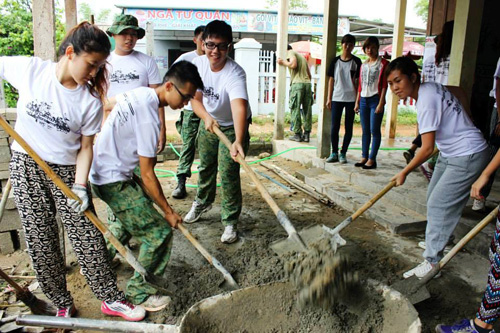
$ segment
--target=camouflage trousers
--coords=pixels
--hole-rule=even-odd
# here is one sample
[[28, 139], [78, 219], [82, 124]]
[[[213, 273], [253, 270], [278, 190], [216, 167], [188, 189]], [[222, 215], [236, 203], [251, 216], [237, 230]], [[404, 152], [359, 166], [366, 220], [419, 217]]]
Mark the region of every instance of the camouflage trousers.
[[[104, 185], [91, 184], [93, 193], [107, 204], [117, 218], [113, 220], [108, 220], [108, 227], [114, 235], [124, 245], [132, 236], [141, 243], [138, 259], [139, 263], [148, 271], [158, 276], [162, 276], [170, 259], [173, 233], [169, 224], [164, 218], [154, 207], [152, 202], [144, 193], [139, 185], [133, 181], [117, 182]], [[157, 289], [145, 282], [140, 274], [136, 272], [126, 285], [126, 296], [133, 304], [139, 304], [143, 302], [150, 296], [158, 293]], [[107, 241], [109, 251], [113, 258], [116, 253], [116, 249]]]
[[182, 139], [183, 145], [180, 154], [179, 162], [177, 170], [177, 177], [182, 176], [191, 177], [191, 168], [195, 157], [196, 143], [200, 122], [200, 118], [191, 110], [183, 109], [181, 113], [180, 117], [176, 123], [176, 127]]
[[[242, 198], [240, 178], [240, 165], [231, 158], [230, 152], [215, 134], [208, 132], [205, 128], [203, 120], [200, 125], [198, 141], [198, 147], [200, 159], [198, 185], [197, 195], [195, 200], [204, 205], [214, 203], [217, 183], [217, 174], [219, 168], [221, 183], [221, 219], [224, 226], [236, 224], [242, 208]], [[227, 127], [220, 127], [221, 131], [226, 135], [231, 142], [235, 142], [235, 131], [232, 125]], [[243, 148], [246, 155], [249, 147], [249, 135], [247, 130], [246, 137], [243, 142]]]
[[[289, 100], [289, 104], [291, 115], [292, 131], [295, 133], [302, 134], [302, 125], [305, 132], [310, 132], [312, 128], [312, 104], [313, 100], [312, 96], [311, 83], [295, 83], [290, 86]], [[303, 114], [300, 113], [301, 105], [303, 110]]]

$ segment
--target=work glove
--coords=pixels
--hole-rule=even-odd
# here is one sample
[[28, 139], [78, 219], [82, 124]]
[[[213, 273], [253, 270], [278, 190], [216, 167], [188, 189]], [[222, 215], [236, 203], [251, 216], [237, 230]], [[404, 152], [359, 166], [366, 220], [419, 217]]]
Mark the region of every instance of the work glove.
[[67, 203], [68, 203], [69, 207], [77, 213], [81, 215], [83, 215], [85, 211], [89, 206], [89, 199], [87, 191], [87, 189], [84, 185], [78, 184], [74, 184], [72, 187], [72, 192], [78, 196], [80, 198], [81, 202], [72, 199], [68, 199]]

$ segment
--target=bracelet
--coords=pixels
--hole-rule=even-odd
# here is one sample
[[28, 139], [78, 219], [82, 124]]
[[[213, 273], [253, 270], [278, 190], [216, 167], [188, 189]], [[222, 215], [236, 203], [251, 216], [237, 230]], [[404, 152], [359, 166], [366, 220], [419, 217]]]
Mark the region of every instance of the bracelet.
[[75, 183], [73, 184], [78, 185], [85, 187], [86, 189], [87, 185], [88, 184]]

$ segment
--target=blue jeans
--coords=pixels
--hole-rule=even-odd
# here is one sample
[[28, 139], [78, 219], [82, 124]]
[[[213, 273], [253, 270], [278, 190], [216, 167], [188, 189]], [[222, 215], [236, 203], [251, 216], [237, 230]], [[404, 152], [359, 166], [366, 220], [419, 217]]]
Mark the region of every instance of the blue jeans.
[[353, 130], [354, 116], [355, 118], [354, 108], [355, 102], [340, 102], [332, 101], [332, 105], [331, 110], [332, 110], [331, 135], [332, 153], [337, 153], [338, 151], [339, 132], [340, 128], [343, 109], [345, 108], [346, 112], [345, 117], [345, 131], [341, 153], [346, 154], [347, 150], [352, 138]]
[[[360, 97], [360, 117], [362, 129], [362, 157], [372, 159], [370, 160], [376, 161], [376, 157], [381, 143], [381, 126], [384, 112], [378, 113], [374, 113], [378, 105], [380, 98], [378, 94], [370, 97]], [[370, 155], [368, 155], [370, 143], [372, 141], [372, 145]], [[371, 140], [373, 135], [373, 140]]]

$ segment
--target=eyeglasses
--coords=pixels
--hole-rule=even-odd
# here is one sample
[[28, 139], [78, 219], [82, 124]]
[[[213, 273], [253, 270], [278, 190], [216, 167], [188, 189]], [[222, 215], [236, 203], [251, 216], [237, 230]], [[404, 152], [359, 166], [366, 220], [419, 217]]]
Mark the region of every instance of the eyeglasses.
[[183, 101], [189, 101], [194, 97], [188, 94], [188, 95], [183, 94], [173, 82], [172, 84], [177, 91], [180, 95], [182, 97]]
[[210, 50], [215, 50], [213, 49], [218, 48], [219, 51], [227, 51], [229, 48], [231, 44], [232, 43], [221, 43], [217, 44], [213, 42], [205, 42], [204, 44], [206, 48]]

